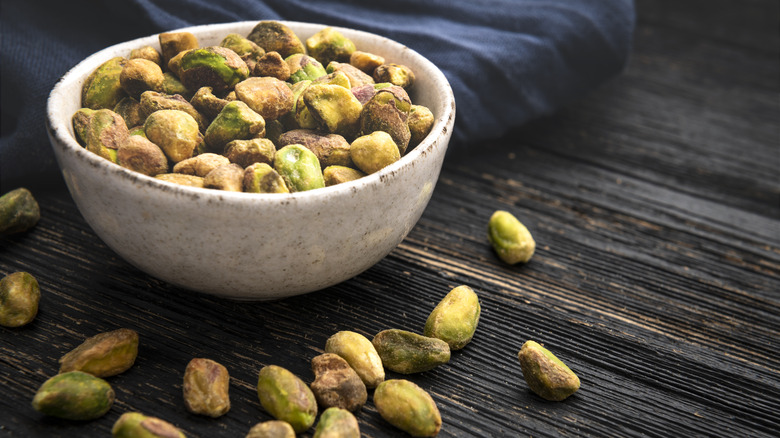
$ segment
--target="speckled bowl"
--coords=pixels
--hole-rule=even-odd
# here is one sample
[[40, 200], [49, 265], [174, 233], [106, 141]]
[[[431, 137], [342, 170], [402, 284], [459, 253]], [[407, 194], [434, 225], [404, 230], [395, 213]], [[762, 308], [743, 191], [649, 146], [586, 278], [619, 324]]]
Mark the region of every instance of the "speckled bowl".
[[[418, 221], [434, 190], [452, 131], [455, 114], [454, 96], [447, 80], [437, 67], [415, 51], [387, 38], [360, 31], [338, 28], [362, 50], [383, 55], [388, 61], [407, 65], [415, 71], [417, 80], [410, 95], [413, 102], [429, 107], [437, 118], [430, 136], [396, 163], [359, 180], [317, 190], [288, 194], [249, 194], [179, 186], [130, 171], [88, 152], [74, 140], [71, 117], [80, 107], [80, 92], [86, 76], [103, 62], [115, 56], [127, 56], [131, 49], [145, 45], [160, 46], [155, 35], [115, 45], [92, 55], [67, 72], [52, 90], [47, 104], [48, 133], [67, 186], [80, 211], [95, 233], [122, 258], [150, 275], [186, 289], [240, 300], [270, 300], [316, 291], [352, 278], [381, 260], [401, 242]], [[217, 45], [227, 33], [249, 34], [256, 21], [190, 27], [182, 30], [194, 33], [202, 46]], [[318, 24], [285, 22], [303, 40], [325, 26]]]

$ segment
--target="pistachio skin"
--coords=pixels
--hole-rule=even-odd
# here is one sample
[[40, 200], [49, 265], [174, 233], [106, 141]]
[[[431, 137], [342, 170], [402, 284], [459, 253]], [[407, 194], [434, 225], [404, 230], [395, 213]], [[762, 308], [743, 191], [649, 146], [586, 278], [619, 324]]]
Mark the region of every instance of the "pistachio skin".
[[377, 91], [364, 106], [360, 116], [361, 130], [365, 135], [377, 131], [383, 131], [389, 134], [398, 148], [400, 155], [404, 155], [410, 141], [411, 133], [407, 121], [411, 106], [411, 101], [406, 93], [401, 87], [391, 86]]
[[82, 108], [77, 110], [72, 117], [72, 126], [77, 140], [80, 145], [86, 146], [86, 137], [90, 119], [96, 110], [88, 108]]
[[573, 371], [548, 350], [536, 342], [530, 340], [525, 342], [518, 354], [524, 378], [532, 391], [544, 399], [552, 401], [561, 401], [567, 398], [578, 390], [580, 386], [580, 380]]
[[448, 345], [444, 340], [421, 335], [408, 331], [396, 329], [382, 330], [372, 339], [372, 343], [380, 357], [385, 368], [401, 374], [412, 374], [426, 371], [448, 362], [452, 354]]
[[122, 117], [118, 114], [108, 109], [101, 109], [94, 112], [89, 119], [89, 125], [86, 132], [86, 149], [95, 154], [103, 158], [115, 163], [117, 162], [117, 150], [120, 144], [124, 142], [129, 135], [129, 131]]
[[395, 427], [404, 431], [414, 437], [434, 437], [440, 432], [442, 422], [440, 413], [433, 399], [427, 392], [411, 381], [400, 379], [386, 380], [378, 386], [374, 393], [373, 400], [377, 410], [384, 419]]
[[358, 68], [346, 62], [342, 62], [332, 61], [326, 65], [326, 72], [329, 73], [340, 72], [346, 75], [350, 81], [351, 87], [357, 87], [365, 85], [373, 85], [375, 82], [373, 78], [362, 71]]
[[437, 305], [427, 318], [423, 332], [425, 336], [437, 338], [447, 342], [451, 351], [460, 350], [471, 341], [477, 328], [481, 312], [481, 308], [478, 297], [472, 288], [463, 285], [452, 289]]
[[274, 160], [274, 169], [281, 175], [290, 191], [295, 192], [306, 191], [315, 189], [325, 187], [324, 179], [319, 161], [314, 153], [303, 145], [297, 144], [291, 144], [283, 147], [276, 152]]
[[263, 117], [254, 111], [245, 103], [241, 101], [232, 101], [227, 104], [212, 122], [207, 129], [205, 133], [205, 141], [209, 150], [216, 153], [223, 153], [227, 144], [231, 141], [248, 139], [257, 136], [262, 136], [265, 130], [265, 121]]
[[236, 163], [229, 163], [215, 168], [204, 177], [204, 187], [207, 188], [228, 191], [241, 192], [244, 174], [244, 169]]
[[534, 240], [531, 234], [525, 226], [513, 215], [506, 211], [499, 210], [493, 213], [488, 224], [488, 238], [493, 248], [500, 259], [508, 264], [527, 263], [534, 254], [536, 245]]
[[259, 373], [257, 389], [260, 402], [264, 409], [275, 418], [290, 423], [296, 433], [302, 433], [311, 427], [314, 423], [318, 412], [316, 399], [307, 385], [298, 377], [287, 369], [274, 365], [269, 365], [262, 368]]
[[230, 410], [229, 383], [230, 379], [228, 370], [222, 365], [210, 359], [204, 358], [194, 358], [188, 364], [185, 370], [182, 387], [184, 403], [187, 410], [192, 413], [217, 418], [225, 414]]
[[264, 163], [255, 163], [244, 169], [243, 186], [243, 191], [251, 193], [290, 193], [284, 180], [279, 173], [268, 164]]
[[252, 41], [267, 52], [275, 51], [285, 58], [297, 53], [305, 53], [305, 48], [303, 44], [296, 34], [289, 27], [282, 23], [271, 20], [267, 20], [258, 22], [246, 38]]
[[355, 166], [363, 172], [369, 174], [376, 172], [389, 165], [401, 159], [400, 151], [390, 135], [383, 131], [377, 131], [370, 134], [359, 137], [352, 142], [350, 148], [350, 157]]
[[0, 280], [0, 325], [7, 327], [21, 327], [33, 321], [37, 314], [40, 300], [40, 288], [36, 279], [31, 274], [21, 271], [8, 274]]
[[313, 438], [360, 438], [359, 424], [355, 416], [348, 410], [336, 407], [332, 407], [327, 409], [321, 414], [320, 419], [315, 429]]
[[102, 64], [91, 73], [87, 78], [82, 88], [82, 107], [98, 110], [99, 109], [113, 109], [119, 101], [127, 95], [120, 83], [120, 76], [123, 68], [127, 60], [122, 57], [115, 57]]
[[226, 145], [224, 155], [230, 162], [235, 163], [245, 168], [255, 163], [265, 163], [269, 164], [273, 163], [276, 152], [276, 147], [271, 140], [264, 138], [256, 138], [248, 140], [233, 140]]
[[251, 428], [245, 438], [295, 438], [296, 436], [294, 430], [290, 424], [284, 421], [272, 420], [256, 424], [256, 425]]
[[106, 381], [90, 374], [79, 371], [73, 371], [54, 376], [43, 383], [34, 396], [32, 403], [33, 408], [37, 411], [50, 416], [68, 420], [78, 420], [83, 421], [97, 419], [109, 411], [116, 397], [114, 391]]
[[40, 218], [40, 208], [35, 198], [29, 190], [22, 187], [10, 191], [0, 197], [0, 235], [7, 235], [24, 232], [30, 229], [36, 225]]
[[138, 126], [143, 124], [145, 117], [141, 111], [140, 103], [137, 99], [128, 96], [122, 99], [113, 109], [113, 111], [121, 116], [125, 122], [125, 123], [128, 128]]
[[311, 364], [315, 379], [310, 386], [320, 407], [325, 409], [335, 407], [341, 408], [353, 412], [359, 410], [365, 403], [367, 399], [367, 390], [359, 375], [355, 372], [344, 358], [334, 353], [324, 353], [313, 358]]
[[325, 352], [337, 354], [346, 360], [359, 376], [367, 388], [376, 388], [385, 378], [385, 372], [382, 361], [373, 344], [364, 335], [351, 331], [339, 331], [333, 335], [326, 341]]
[[130, 135], [119, 147], [117, 151], [117, 163], [121, 166], [148, 176], [153, 176], [168, 172], [168, 160], [163, 151], [157, 145], [153, 143], [144, 136], [136, 135]]
[[139, 335], [133, 330], [124, 328], [98, 334], [89, 338], [77, 347], [66, 354], [59, 360], [60, 366], [60, 374], [72, 371], [82, 371], [98, 377], [109, 377], [122, 373], [131, 368], [135, 361], [138, 353]]
[[318, 60], [321, 64], [326, 65], [332, 61], [345, 62], [349, 62], [351, 54], [356, 50], [356, 45], [337, 30], [331, 27], [327, 27], [317, 32], [305, 41], [308, 54]]
[[279, 146], [281, 147], [292, 144], [300, 144], [308, 148], [316, 155], [322, 167], [333, 166], [331, 165], [348, 166], [352, 165], [350, 154], [350, 145], [343, 136], [336, 134], [328, 134], [306, 129], [298, 129], [288, 131], [282, 134], [279, 139]]
[[229, 101], [214, 95], [212, 87], [202, 87], [198, 89], [190, 100], [190, 103], [202, 114], [210, 119], [214, 119]]
[[273, 51], [267, 53], [257, 60], [252, 73], [254, 76], [263, 77], [273, 77], [282, 81], [289, 81], [291, 73], [290, 68], [288, 65], [278, 52]]
[[112, 428], [112, 438], [185, 438], [185, 434], [180, 430], [168, 422], [156, 417], [147, 416], [138, 412], [128, 412], [121, 415]]

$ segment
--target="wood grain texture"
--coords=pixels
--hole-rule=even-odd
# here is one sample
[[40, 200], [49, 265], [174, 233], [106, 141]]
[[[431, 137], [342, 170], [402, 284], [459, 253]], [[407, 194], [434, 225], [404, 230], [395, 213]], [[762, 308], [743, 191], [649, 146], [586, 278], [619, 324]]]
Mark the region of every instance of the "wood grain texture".
[[[41, 282], [41, 312], [31, 325], [17, 329], [0, 328], [0, 436], [109, 436], [112, 423], [124, 412], [135, 409], [164, 418], [196, 437], [244, 436], [252, 425], [271, 418], [259, 404], [255, 389], [258, 370], [267, 364], [281, 364], [311, 383], [310, 359], [323, 351], [326, 339], [338, 330], [354, 330], [370, 337], [387, 327], [421, 331], [428, 313], [452, 287], [467, 283], [481, 297], [482, 317], [474, 340], [445, 365], [408, 378], [431, 392], [443, 416], [442, 437], [677, 436], [776, 436], [780, 421], [780, 107], [777, 98], [780, 87], [780, 35], [776, 34], [777, 2], [760, 1], [639, 0], [635, 50], [626, 73], [553, 116], [534, 122], [504, 138], [451, 151], [428, 209], [406, 240], [383, 261], [352, 280], [316, 293], [270, 303], [245, 303], [192, 294], [145, 275], [119, 258], [92, 233], [63, 187], [35, 190], [42, 209], [42, 220], [32, 232], [0, 239], [0, 273], [28, 270]], [[57, 360], [88, 336], [120, 327], [136, 329], [142, 337], [138, 361], [128, 372], [108, 379], [117, 392], [117, 403], [107, 415], [90, 423], [74, 423], [42, 417], [29, 406], [37, 387], [58, 370]], [[545, 402], [528, 391], [515, 354], [528, 338], [541, 342], [580, 375], [582, 390], [562, 403]], [[181, 381], [185, 366], [194, 357], [208, 357], [225, 365], [231, 373], [231, 412], [217, 420], [188, 414], [182, 404]], [[527, 266], [506, 266], [496, 258], [486, 240], [486, 221], [496, 209], [510, 210], [529, 227], [537, 242], [537, 253]], [[370, 399], [358, 416], [363, 437], [405, 437], [381, 419]]]

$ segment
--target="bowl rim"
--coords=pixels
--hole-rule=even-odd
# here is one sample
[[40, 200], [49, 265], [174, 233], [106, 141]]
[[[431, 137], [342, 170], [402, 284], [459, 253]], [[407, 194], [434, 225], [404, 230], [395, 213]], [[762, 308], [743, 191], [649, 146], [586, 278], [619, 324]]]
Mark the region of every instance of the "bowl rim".
[[[341, 32], [376, 39], [406, 53], [425, 67], [426, 73], [433, 76], [432, 83], [436, 88], [436, 94], [442, 97], [442, 113], [437, 116], [430, 132], [423, 141], [395, 162], [378, 171], [355, 180], [308, 191], [279, 194], [236, 192], [186, 186], [158, 179], [130, 170], [90, 152], [76, 141], [73, 135], [71, 117], [57, 110], [57, 106], [70, 98], [62, 90], [70, 83], [84, 77], [97, 67], [97, 61], [108, 58], [108, 53], [127, 47], [128, 54], [131, 48], [139, 47], [152, 39], [156, 41], [159, 33], [149, 35], [122, 42], [103, 48], [80, 61], [68, 70], [58, 81], [49, 94], [46, 107], [46, 126], [53, 147], [73, 155], [89, 164], [131, 184], [149, 186], [171, 194], [195, 199], [203, 197], [240, 201], [258, 200], [276, 204], [316, 202], [323, 197], [347, 195], [380, 184], [408, 166], [413, 166], [418, 159], [431, 153], [439, 146], [446, 149], [448, 141], [439, 141], [450, 136], [453, 128], [456, 108], [454, 94], [447, 78], [439, 68], [424, 56], [405, 45], [384, 36], [361, 30], [317, 23], [283, 20], [268, 20], [280, 22], [290, 27], [300, 27], [312, 29], [331, 27]], [[226, 36], [231, 28], [253, 25], [266, 20], [248, 20], [242, 21], [205, 24], [185, 27], [163, 32], [191, 32], [196, 35], [211, 30], [226, 30]]]

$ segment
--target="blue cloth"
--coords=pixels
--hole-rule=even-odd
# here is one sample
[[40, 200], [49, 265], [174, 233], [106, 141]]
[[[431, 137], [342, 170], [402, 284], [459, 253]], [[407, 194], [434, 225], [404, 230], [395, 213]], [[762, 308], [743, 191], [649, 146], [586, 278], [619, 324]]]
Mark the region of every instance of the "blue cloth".
[[403, 43], [430, 59], [446, 74], [456, 96], [457, 114], [452, 147], [462, 147], [499, 136], [531, 119], [551, 113], [621, 72], [629, 56], [635, 21], [634, 0], [374, 0], [315, 0], [126, 0], [117, 2], [106, 0], [39, 1], [11, 0], [2, 2], [0, 64], [2, 71], [2, 123], [0, 143], [0, 193], [60, 175], [45, 131], [45, 107], [48, 94], [60, 76], [85, 57], [101, 49], [126, 40], [196, 24], [252, 20], [281, 19], [351, 27], [377, 33]]

